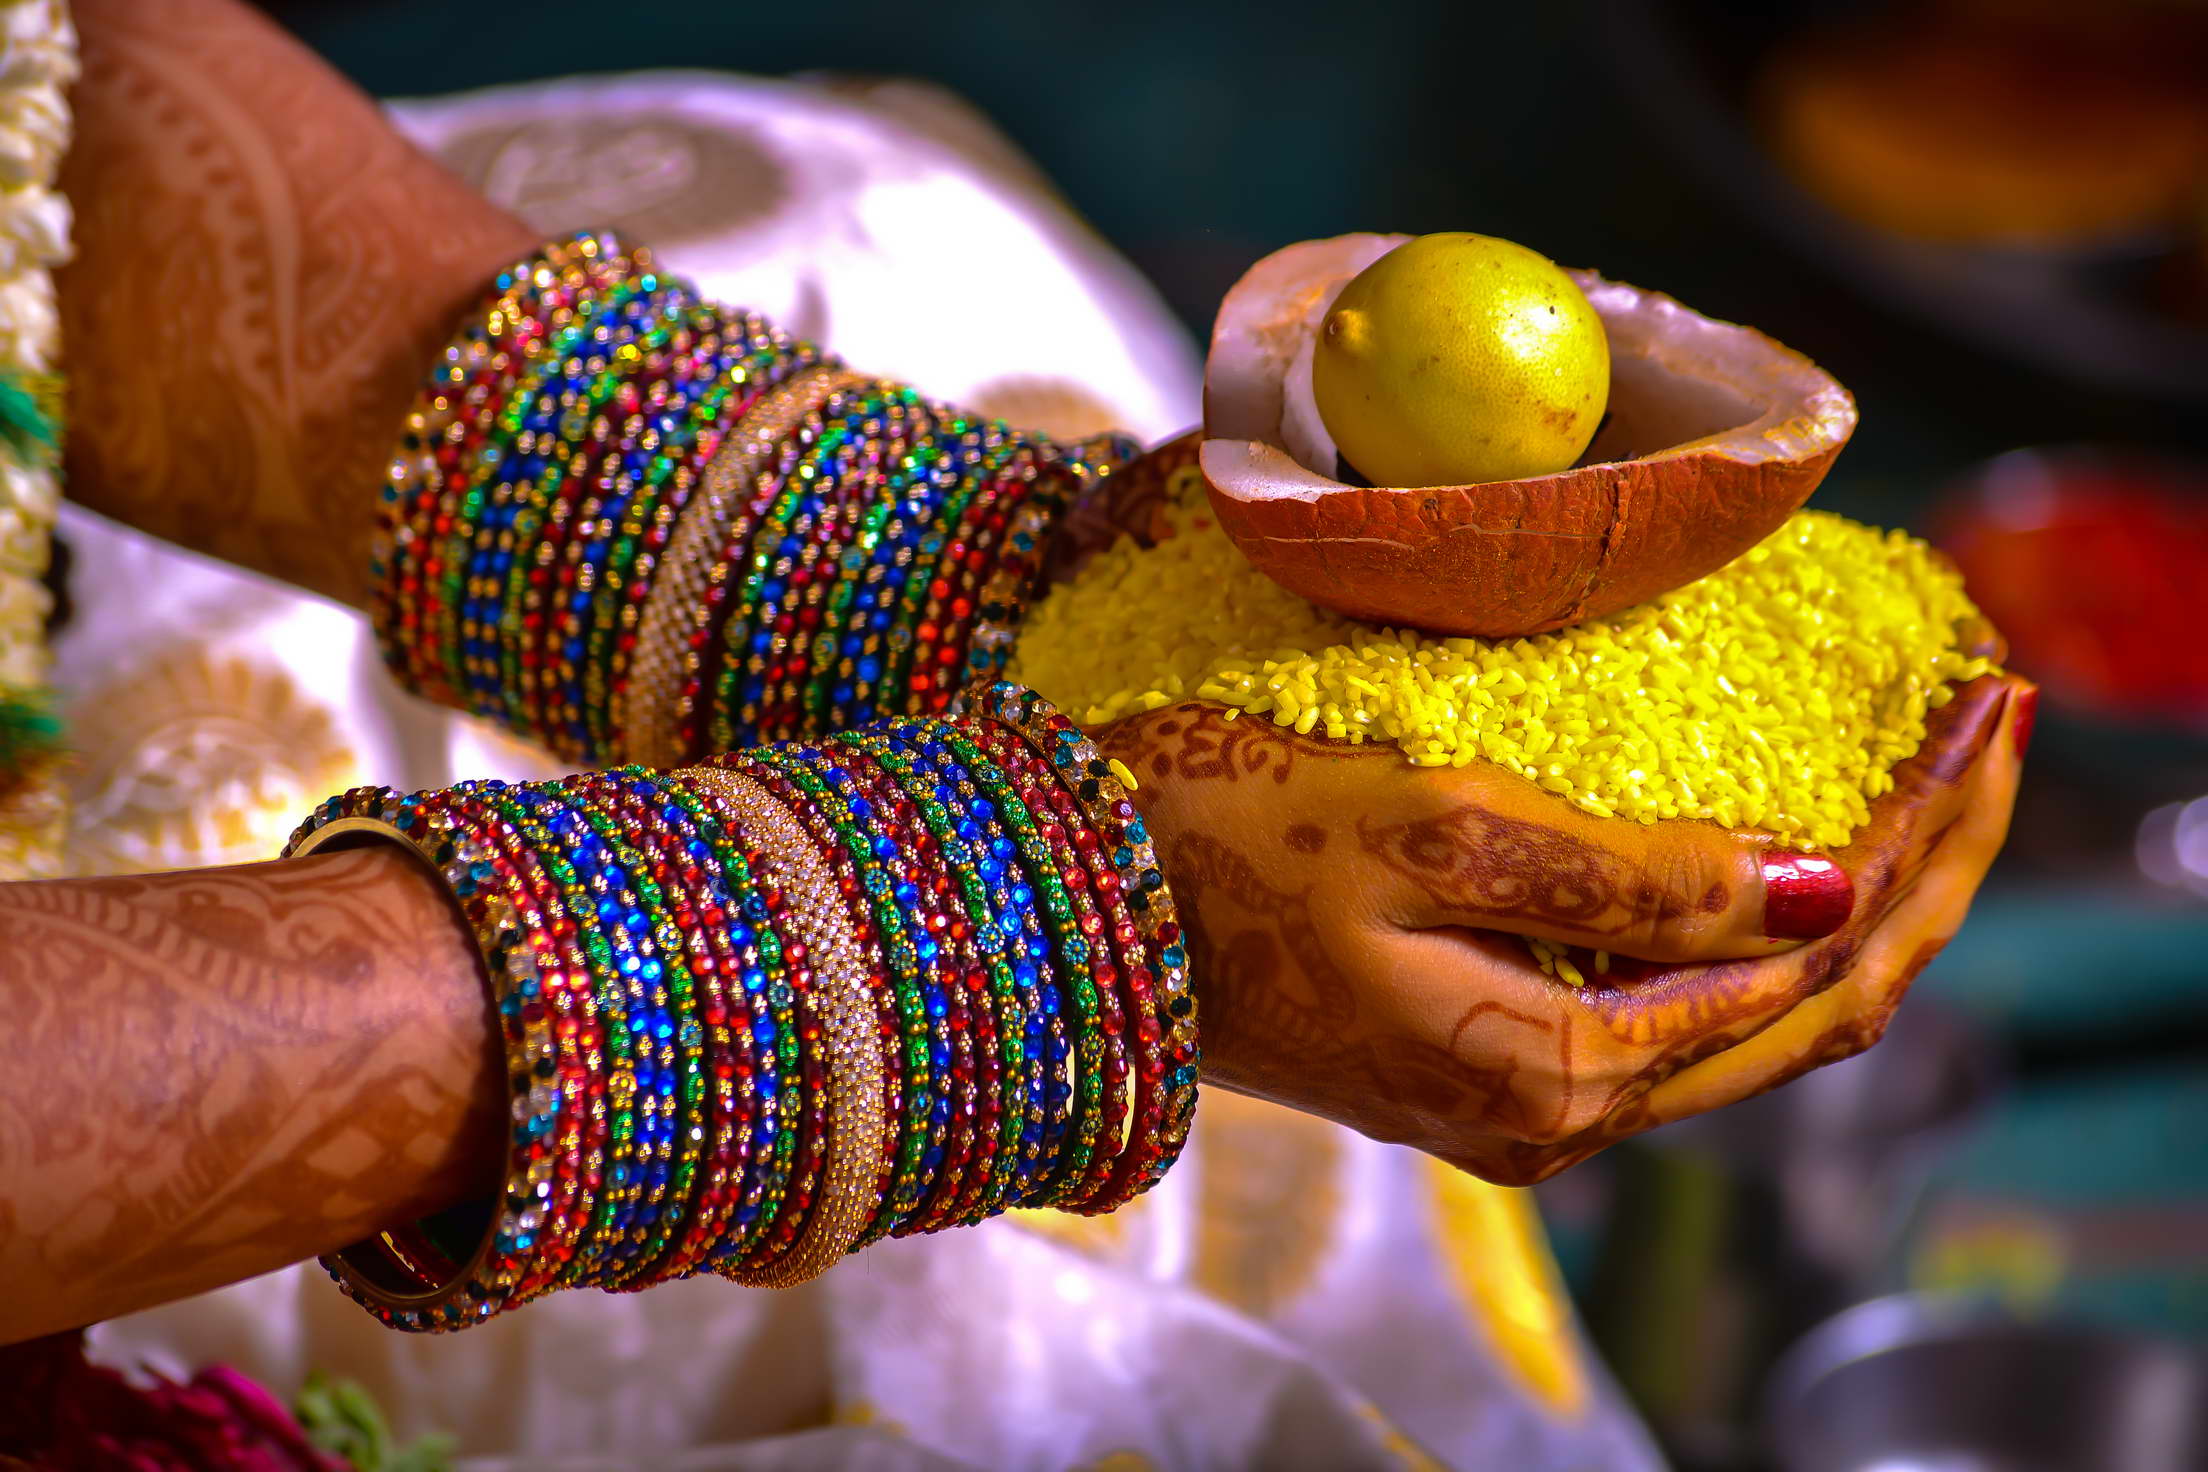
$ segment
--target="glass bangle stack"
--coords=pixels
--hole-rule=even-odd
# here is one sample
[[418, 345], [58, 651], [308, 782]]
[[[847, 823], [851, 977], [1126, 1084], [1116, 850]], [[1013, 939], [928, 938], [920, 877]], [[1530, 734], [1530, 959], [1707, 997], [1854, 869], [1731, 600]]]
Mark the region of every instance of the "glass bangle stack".
[[1000, 674], [1053, 523], [1090, 483], [1136, 453], [1134, 442], [1112, 435], [1070, 447], [963, 414], [900, 385], [860, 375], [753, 315], [715, 306], [608, 235], [587, 233], [556, 242], [502, 275], [424, 384], [387, 471], [373, 572], [375, 619], [385, 659], [404, 684], [431, 698], [502, 722], [577, 762], [632, 760], [670, 766], [754, 743], [853, 728], [883, 715], [939, 714], [962, 688]]
[[1193, 1116], [1198, 1051], [1185, 945], [1147, 834], [1116, 770], [1065, 719], [1028, 691], [997, 681], [976, 689], [962, 715], [892, 718], [814, 742], [775, 744], [665, 772], [638, 766], [525, 786], [485, 781], [411, 795], [361, 788], [321, 805], [293, 836], [287, 855], [369, 840], [405, 843], [442, 875], [476, 935], [503, 1026], [511, 1102], [505, 1182], [485, 1221], [481, 1210], [392, 1229], [324, 1261], [346, 1291], [386, 1323], [413, 1331], [460, 1328], [564, 1286], [633, 1290], [707, 1270], [758, 1286], [802, 1282], [866, 1243], [978, 1221], [1016, 1206], [1107, 1212], [1153, 1184], [1178, 1155]]

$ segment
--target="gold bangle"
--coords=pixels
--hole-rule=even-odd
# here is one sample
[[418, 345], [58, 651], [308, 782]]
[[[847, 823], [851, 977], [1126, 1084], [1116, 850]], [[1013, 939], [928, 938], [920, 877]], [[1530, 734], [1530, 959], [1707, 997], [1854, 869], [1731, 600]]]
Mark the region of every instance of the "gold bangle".
[[796, 899], [791, 912], [812, 956], [829, 1052], [828, 1149], [822, 1184], [811, 1219], [782, 1258], [761, 1269], [733, 1276], [750, 1286], [789, 1287], [820, 1275], [850, 1252], [879, 1206], [888, 1126], [887, 1073], [876, 1033], [876, 1009], [868, 988], [868, 966], [836, 880], [815, 838], [785, 805], [748, 776], [722, 767], [687, 768], [679, 775], [725, 800], [749, 831], [767, 843], [786, 890]]
[[762, 397], [733, 429], [709, 463], [668, 544], [641, 613], [626, 682], [615, 713], [623, 760], [657, 766], [675, 766], [691, 757], [680, 747], [681, 683], [698, 661], [689, 641], [706, 619], [705, 599], [714, 562], [791, 432], [836, 394], [865, 381], [861, 376], [830, 365], [806, 370]]

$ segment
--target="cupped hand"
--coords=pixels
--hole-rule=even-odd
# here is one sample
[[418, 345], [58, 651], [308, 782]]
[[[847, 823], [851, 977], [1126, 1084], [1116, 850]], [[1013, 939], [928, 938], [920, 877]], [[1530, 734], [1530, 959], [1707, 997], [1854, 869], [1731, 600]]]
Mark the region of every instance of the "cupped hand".
[[[2015, 676], [1986, 676], [1957, 691], [1849, 848], [1831, 856], [1853, 885], [1820, 889], [1815, 866], [1776, 852], [1769, 838], [1684, 820], [1653, 825], [1590, 816], [1499, 767], [1415, 768], [1397, 750], [1300, 737], [1263, 719], [1191, 702], [1121, 719], [1097, 734], [1100, 745], [1130, 768], [1191, 938], [1202, 997], [1206, 1080], [1330, 1117], [1375, 1138], [1411, 1144], [1491, 1180], [1522, 1184], [1543, 1178], [1623, 1137], [1758, 1093], [1874, 1043], [1911, 981], [1954, 933], [2007, 831], [2034, 689]], [[1523, 935], [1617, 957], [1576, 988], [1541, 971]]]

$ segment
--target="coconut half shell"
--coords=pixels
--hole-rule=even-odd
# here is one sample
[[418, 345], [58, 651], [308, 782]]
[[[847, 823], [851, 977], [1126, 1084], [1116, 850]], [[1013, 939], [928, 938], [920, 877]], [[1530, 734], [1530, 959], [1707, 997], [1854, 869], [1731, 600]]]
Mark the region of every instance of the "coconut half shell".
[[1856, 425], [1852, 396], [1808, 359], [1751, 329], [1703, 317], [1669, 297], [1580, 271], [1570, 272], [1603, 321], [1613, 362], [1609, 417], [1579, 465], [1550, 475], [1458, 487], [1368, 488], [1338, 480], [1339, 460], [1311, 398], [1309, 365], [1319, 325], [1344, 284], [1409, 236], [1360, 234], [1292, 245], [1257, 262], [1222, 301], [1207, 362], [1201, 467], [1221, 526], [1264, 573], [1304, 598], [1363, 620], [1448, 634], [1499, 637], [1538, 633], [1617, 611], [1710, 573], [1774, 532], [1811, 494]]

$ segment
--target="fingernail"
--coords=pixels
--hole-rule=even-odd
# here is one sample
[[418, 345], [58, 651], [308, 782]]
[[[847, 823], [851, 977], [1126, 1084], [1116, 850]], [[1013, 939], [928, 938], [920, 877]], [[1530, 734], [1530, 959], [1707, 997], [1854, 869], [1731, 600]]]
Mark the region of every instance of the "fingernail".
[[1827, 857], [1806, 853], [1775, 851], [1764, 854], [1761, 863], [1766, 892], [1764, 934], [1781, 939], [1814, 940], [1830, 935], [1846, 923], [1853, 906], [1853, 884], [1846, 872]]
[[2015, 703], [2012, 730], [2017, 758], [2021, 760], [2028, 750], [2034, 732], [2040, 689], [2035, 686], [2019, 692], [2014, 698]]

